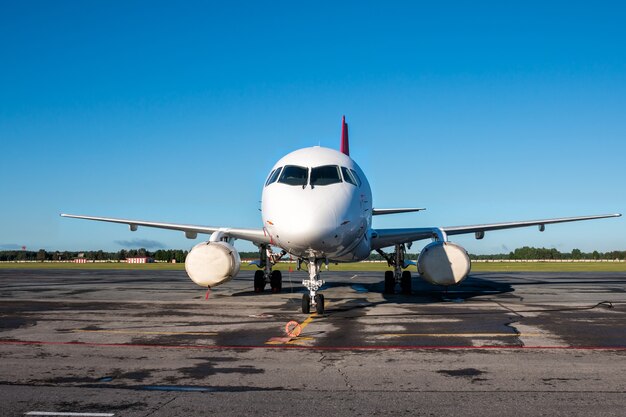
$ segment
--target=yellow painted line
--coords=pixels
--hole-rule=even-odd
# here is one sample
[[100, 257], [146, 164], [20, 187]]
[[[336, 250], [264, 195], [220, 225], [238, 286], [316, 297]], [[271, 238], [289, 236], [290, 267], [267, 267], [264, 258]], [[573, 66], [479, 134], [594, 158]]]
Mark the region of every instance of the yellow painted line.
[[442, 333], [391, 333], [389, 334], [382, 334], [379, 336], [388, 337], [532, 337], [545, 336], [545, 334], [535, 333], [515, 334], [517, 333], [454, 333], [450, 334]]
[[315, 316], [317, 316], [317, 313], [314, 313], [312, 314], [300, 324], [302, 330], [309, 324], [314, 320]]
[[286, 343], [286, 344], [293, 345], [299, 345], [306, 341], [314, 340], [314, 338], [312, 337], [298, 337], [296, 338], [291, 340], [287, 342]]
[[285, 344], [291, 341], [293, 339], [290, 337], [273, 337], [264, 343], [268, 345]]
[[150, 331], [128, 330], [93, 330], [77, 329], [73, 329], [72, 332], [89, 333], [97, 333], [120, 334], [136, 334], [159, 335], [190, 335], [213, 336], [217, 336], [219, 333], [211, 332], [177, 332], [155, 331]]

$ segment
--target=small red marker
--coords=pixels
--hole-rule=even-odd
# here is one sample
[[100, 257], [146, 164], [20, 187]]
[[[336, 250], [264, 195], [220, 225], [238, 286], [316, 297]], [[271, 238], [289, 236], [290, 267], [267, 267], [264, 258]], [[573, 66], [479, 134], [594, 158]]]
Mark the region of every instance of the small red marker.
[[302, 329], [300, 324], [296, 321], [290, 321], [286, 324], [285, 328], [285, 332], [289, 337], [294, 338], [298, 337], [301, 333]]
[[209, 286], [209, 288], [208, 288], [205, 296], [205, 300], [208, 300], [210, 295], [211, 290]]

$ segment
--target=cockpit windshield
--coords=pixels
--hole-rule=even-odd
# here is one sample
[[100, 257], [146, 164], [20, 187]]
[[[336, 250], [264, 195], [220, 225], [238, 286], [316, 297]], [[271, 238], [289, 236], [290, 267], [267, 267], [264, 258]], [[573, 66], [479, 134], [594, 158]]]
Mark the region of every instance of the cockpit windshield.
[[341, 177], [338, 166], [332, 165], [323, 166], [315, 167], [311, 169], [311, 175], [310, 182], [311, 186], [320, 186], [333, 184], [342, 182]]
[[283, 183], [289, 185], [300, 186], [304, 186], [307, 184], [308, 174], [308, 169], [304, 167], [290, 165], [286, 165], [283, 169], [278, 182]]

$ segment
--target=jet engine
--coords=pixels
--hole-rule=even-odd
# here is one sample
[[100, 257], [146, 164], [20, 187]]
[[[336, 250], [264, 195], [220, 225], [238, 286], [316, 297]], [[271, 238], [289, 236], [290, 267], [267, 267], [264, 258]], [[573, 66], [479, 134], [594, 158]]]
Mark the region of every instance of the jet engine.
[[228, 281], [239, 273], [241, 262], [240, 257], [237, 250], [227, 242], [218, 241], [216, 242], [203, 242], [193, 247], [185, 259], [185, 268], [188, 275], [196, 284], [205, 287], [213, 287]]
[[435, 241], [429, 244], [422, 250], [418, 258], [418, 270], [422, 277], [432, 284], [448, 286], [458, 284], [469, 274], [471, 265], [467, 251], [460, 245], [450, 242]]

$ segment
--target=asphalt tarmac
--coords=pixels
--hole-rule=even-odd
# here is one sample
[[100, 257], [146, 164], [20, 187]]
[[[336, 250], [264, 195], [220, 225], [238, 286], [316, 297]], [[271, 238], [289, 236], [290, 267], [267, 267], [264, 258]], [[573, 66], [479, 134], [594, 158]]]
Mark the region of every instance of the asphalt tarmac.
[[[305, 315], [300, 312], [303, 272], [284, 273], [282, 294], [252, 293], [252, 272], [242, 272], [237, 278], [207, 293], [189, 280], [183, 271], [0, 270], [0, 416], [48, 415], [119, 416], [361, 415], [462, 416], [542, 415], [559, 416], [623, 416], [626, 412], [626, 273], [476, 273], [448, 292], [414, 277], [412, 295], [384, 295], [381, 272], [324, 272], [326, 305], [325, 315]], [[302, 331], [298, 337], [286, 335], [285, 326], [293, 321], [289, 328]]]

